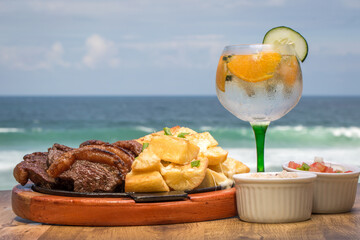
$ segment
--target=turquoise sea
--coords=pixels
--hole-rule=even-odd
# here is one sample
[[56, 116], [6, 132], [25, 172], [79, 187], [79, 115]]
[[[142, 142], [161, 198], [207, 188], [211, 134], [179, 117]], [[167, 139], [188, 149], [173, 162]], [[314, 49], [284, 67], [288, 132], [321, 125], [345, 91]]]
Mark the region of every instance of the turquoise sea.
[[[25, 154], [37, 151], [46, 151], [55, 142], [74, 147], [85, 140], [96, 139], [112, 142], [119, 140], [134, 139], [166, 127], [170, 127], [178, 125], [190, 127], [197, 131], [209, 131], [218, 141], [220, 146], [229, 151], [229, 155], [245, 163], [255, 172], [256, 166], [255, 142], [252, 130], [249, 124], [234, 117], [222, 107], [215, 96], [208, 97], [0, 97], [0, 190], [11, 189], [16, 183], [12, 176], [12, 170]], [[328, 161], [340, 162], [360, 166], [360, 97], [308, 97], [304, 96], [293, 110], [280, 120], [271, 123], [266, 136], [265, 161], [266, 171], [281, 170], [281, 163], [291, 160], [300, 161], [311, 160], [316, 156], [322, 156]]]

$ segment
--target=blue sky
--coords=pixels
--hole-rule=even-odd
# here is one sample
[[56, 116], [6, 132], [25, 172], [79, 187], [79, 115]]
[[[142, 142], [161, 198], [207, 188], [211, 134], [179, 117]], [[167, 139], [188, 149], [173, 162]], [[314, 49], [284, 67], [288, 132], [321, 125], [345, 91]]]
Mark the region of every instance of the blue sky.
[[360, 0], [321, 1], [259, 0], [242, 0], [234, 1], [216, 0], [202, 1], [194, 0], [154, 1], [136, 0], [114, 1], [41, 1], [33, 0], [7, 1], [1, 0], [0, 8], [0, 95], [215, 95], [215, 72], [218, 59], [224, 46], [230, 44], [239, 44], [260, 43], [265, 33], [272, 27], [283, 25], [291, 27], [303, 34], [308, 41], [310, 50], [307, 60], [302, 64], [304, 83], [304, 95], [360, 95]]

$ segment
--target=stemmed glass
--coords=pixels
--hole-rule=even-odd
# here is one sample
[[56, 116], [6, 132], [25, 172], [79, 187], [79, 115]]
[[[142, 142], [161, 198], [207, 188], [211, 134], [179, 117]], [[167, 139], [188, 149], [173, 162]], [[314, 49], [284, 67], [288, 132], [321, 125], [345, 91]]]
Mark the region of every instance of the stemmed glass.
[[216, 90], [218, 98], [222, 105], [231, 113], [241, 120], [250, 122], [254, 132], [255, 136], [257, 152], [257, 172], [264, 172], [264, 154], [265, 134], [270, 122], [278, 119], [285, 115], [297, 104], [301, 97], [302, 91], [302, 75], [299, 62], [291, 45], [279, 45], [254, 44], [250, 45], [234, 45], [225, 47], [219, 61], [216, 76]]

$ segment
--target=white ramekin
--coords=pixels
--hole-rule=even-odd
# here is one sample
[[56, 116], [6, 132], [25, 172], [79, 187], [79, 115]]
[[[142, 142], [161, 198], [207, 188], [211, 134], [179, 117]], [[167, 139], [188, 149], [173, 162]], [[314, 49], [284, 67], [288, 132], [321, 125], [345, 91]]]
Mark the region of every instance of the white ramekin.
[[[348, 173], [327, 173], [313, 172], [318, 176], [315, 182], [314, 191], [313, 208], [312, 213], [341, 213], [350, 211], [354, 205], [360, 171], [360, 169], [355, 166], [348, 165], [344, 164], [340, 164], [329, 162], [325, 162], [326, 167], [330, 165], [336, 169], [342, 169], [344, 172], [349, 170], [354, 172]], [[283, 169], [292, 172], [304, 172], [304, 171], [293, 169], [288, 167], [289, 162], [283, 164]], [[309, 165], [313, 163], [312, 162], [303, 161]]]
[[[311, 218], [312, 203], [313, 195], [313, 188], [316, 175], [311, 173], [298, 173], [298, 178], [255, 178], [251, 176], [254, 173], [248, 173], [244, 174], [238, 174], [234, 175], [236, 190], [237, 211], [240, 219], [247, 222], [270, 223], [276, 223], [295, 222], [307, 220]], [[257, 173], [260, 174], [276, 174], [274, 173]]]

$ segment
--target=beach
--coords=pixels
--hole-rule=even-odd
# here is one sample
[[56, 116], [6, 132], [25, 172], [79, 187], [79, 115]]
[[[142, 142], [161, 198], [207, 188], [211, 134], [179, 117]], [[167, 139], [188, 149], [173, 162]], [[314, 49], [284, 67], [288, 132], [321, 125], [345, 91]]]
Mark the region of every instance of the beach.
[[[186, 96], [182, 97], [0, 97], [0, 190], [9, 190], [17, 183], [12, 176], [12, 170], [25, 154], [39, 151], [44, 152], [55, 143], [76, 147], [82, 142], [91, 139], [97, 139], [110, 142], [114, 142], [118, 140], [135, 139], [164, 128], [178, 125], [189, 127], [199, 132], [208, 131], [215, 137], [221, 147], [227, 150], [230, 156], [248, 165], [252, 171], [256, 171], [256, 159], [255, 142], [252, 130], [249, 123], [237, 119], [223, 108], [215, 96]], [[271, 123], [267, 131], [265, 147], [265, 171], [276, 171], [281, 170], [281, 164], [287, 161], [311, 161], [316, 156], [321, 156], [327, 161], [338, 162], [360, 166], [358, 158], [360, 154], [360, 113], [358, 109], [360, 102], [360, 97], [316, 97], [304, 96], [293, 110], [279, 120]]]

